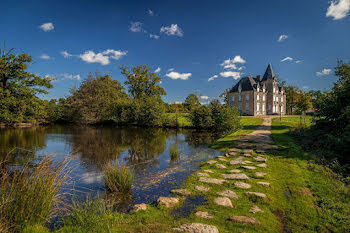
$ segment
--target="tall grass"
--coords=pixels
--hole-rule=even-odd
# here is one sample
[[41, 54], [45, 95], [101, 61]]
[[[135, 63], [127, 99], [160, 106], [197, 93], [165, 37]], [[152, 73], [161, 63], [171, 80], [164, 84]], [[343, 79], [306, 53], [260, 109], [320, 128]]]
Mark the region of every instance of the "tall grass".
[[171, 161], [174, 162], [178, 160], [180, 155], [177, 144], [174, 144], [169, 147], [170, 157]]
[[106, 185], [109, 191], [114, 192], [129, 192], [131, 189], [134, 178], [134, 171], [128, 168], [127, 166], [121, 165], [116, 161], [110, 161], [112, 162], [108, 162], [105, 166], [104, 177], [105, 186]]
[[58, 191], [67, 179], [68, 173], [66, 167], [68, 160], [58, 163], [53, 163], [52, 158], [47, 157], [37, 164], [33, 165], [28, 162], [19, 169], [12, 168], [5, 165], [5, 162], [0, 162], [0, 220], [2, 224], [2, 228], [6, 227], [9, 231], [14, 232], [20, 231], [27, 225], [43, 224], [51, 217], [55, 216], [59, 210], [58, 205], [62, 199], [62, 195], [59, 194]]

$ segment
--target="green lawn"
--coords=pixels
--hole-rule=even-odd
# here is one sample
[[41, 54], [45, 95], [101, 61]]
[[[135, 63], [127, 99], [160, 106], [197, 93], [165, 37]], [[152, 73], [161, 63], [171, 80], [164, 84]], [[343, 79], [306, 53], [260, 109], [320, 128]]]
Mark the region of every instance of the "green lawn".
[[[186, 128], [191, 127], [191, 123], [189, 117], [189, 113], [178, 113], [177, 116], [177, 122], [179, 127], [182, 128]], [[169, 127], [171, 123], [172, 124], [175, 125], [176, 121], [176, 113], [166, 113], [168, 123]]]

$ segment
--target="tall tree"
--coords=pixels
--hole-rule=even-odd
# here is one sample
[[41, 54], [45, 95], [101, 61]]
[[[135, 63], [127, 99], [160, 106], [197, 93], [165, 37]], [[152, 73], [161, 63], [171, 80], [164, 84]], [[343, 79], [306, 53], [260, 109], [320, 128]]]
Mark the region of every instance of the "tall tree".
[[189, 110], [190, 110], [194, 108], [200, 106], [200, 102], [198, 96], [195, 94], [189, 94], [186, 98], [184, 104]]

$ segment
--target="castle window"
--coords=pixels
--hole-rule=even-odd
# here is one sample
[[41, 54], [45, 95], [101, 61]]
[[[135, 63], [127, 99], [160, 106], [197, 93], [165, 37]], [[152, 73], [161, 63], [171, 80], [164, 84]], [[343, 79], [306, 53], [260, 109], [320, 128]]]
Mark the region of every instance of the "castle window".
[[233, 94], [231, 97], [232, 102], [236, 101], [235, 100], [235, 98]]
[[271, 105], [269, 103], [268, 105], [268, 109], [270, 112], [271, 108]]
[[238, 96], [239, 101], [243, 100], [242, 99], [241, 95]]
[[281, 112], [283, 112], [283, 105], [281, 105]]
[[266, 90], [264, 86], [263, 91], [265, 94], [265, 90]]
[[257, 100], [260, 100], [260, 96], [261, 95], [257, 94]]
[[276, 89], [277, 88], [273, 87], [273, 93], [275, 93]]
[[249, 100], [250, 96], [249, 94], [246, 94], [246, 100]]
[[263, 95], [263, 101], [265, 101], [265, 95]]
[[246, 111], [249, 111], [249, 105], [250, 104], [246, 103]]
[[261, 111], [260, 110], [260, 103], [257, 103], [257, 112]]
[[283, 102], [283, 97], [281, 97], [281, 102]]
[[276, 109], [274, 104], [273, 107], [273, 112], [276, 112]]
[[242, 105], [240, 103], [238, 107], [239, 111], [243, 110], [242, 109]]
[[265, 104], [263, 104], [262, 107], [262, 111], [265, 112]]
[[[259, 92], [259, 86], [257, 86], [257, 92]], [[258, 83], [258, 85], [259, 85], [259, 84]]]

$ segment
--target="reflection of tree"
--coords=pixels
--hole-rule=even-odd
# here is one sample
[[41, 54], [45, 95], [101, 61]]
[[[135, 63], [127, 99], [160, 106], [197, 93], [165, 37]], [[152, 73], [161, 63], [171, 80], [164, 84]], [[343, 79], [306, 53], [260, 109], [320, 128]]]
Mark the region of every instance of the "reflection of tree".
[[31, 159], [35, 159], [35, 151], [42, 149], [46, 147], [46, 143], [47, 127], [38, 127], [39, 128], [9, 129], [0, 129], [0, 159], [4, 159], [8, 155], [9, 155], [8, 159], [12, 162], [23, 164], [24, 160]]
[[215, 141], [221, 136], [213, 132], [209, 132], [205, 131], [206, 132], [201, 131], [191, 130], [187, 130], [186, 132], [186, 136], [185, 140], [189, 145], [198, 146], [203, 145], [207, 145], [214, 142]]

